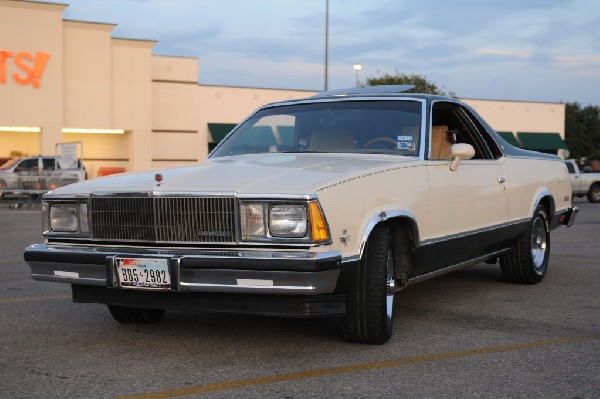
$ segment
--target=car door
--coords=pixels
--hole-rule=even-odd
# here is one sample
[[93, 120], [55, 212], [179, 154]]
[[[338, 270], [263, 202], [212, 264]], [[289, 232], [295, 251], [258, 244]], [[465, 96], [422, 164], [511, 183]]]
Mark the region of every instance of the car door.
[[581, 188], [581, 180], [579, 177], [579, 175], [575, 169], [575, 168], [574, 164], [569, 161], [565, 161], [569, 174], [572, 187], [572, 191], [574, 194], [578, 194], [582, 191]]
[[12, 188], [19, 190], [26, 190], [26, 191], [39, 189], [39, 181], [38, 174], [40, 169], [39, 158], [27, 158], [20, 161], [13, 169], [15, 177], [11, 183], [9, 183]]
[[[468, 110], [457, 103], [449, 102], [434, 102], [432, 106], [428, 158], [425, 162], [429, 178], [431, 219], [430, 232], [417, 253], [416, 274], [424, 274], [482, 257], [493, 252], [503, 237], [503, 229], [508, 221], [508, 196], [506, 188], [506, 181], [502, 166], [502, 153], [485, 130]], [[467, 143], [475, 148], [475, 156], [471, 159], [461, 161], [456, 171], [450, 170], [451, 157], [450, 148], [453, 143]]]

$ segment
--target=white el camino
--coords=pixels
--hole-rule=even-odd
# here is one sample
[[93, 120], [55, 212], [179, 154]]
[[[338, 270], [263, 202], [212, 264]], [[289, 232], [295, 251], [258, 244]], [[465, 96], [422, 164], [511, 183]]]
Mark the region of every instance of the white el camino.
[[564, 162], [554, 156], [518, 149], [505, 142], [474, 110], [454, 98], [401, 92], [407, 87], [381, 86], [320, 93], [311, 98], [264, 105], [239, 125], [198, 165], [148, 172], [123, 174], [74, 184], [44, 194], [42, 215], [44, 243], [29, 245], [24, 254], [35, 280], [70, 283], [74, 302], [105, 303], [113, 317], [124, 324], [160, 321], [166, 310], [174, 309], [303, 317], [341, 317], [344, 338], [354, 342], [385, 343], [392, 335], [394, 295], [406, 286], [479, 262], [498, 263], [507, 282], [530, 284], [541, 282], [548, 270], [551, 229], [573, 223], [577, 209], [571, 206], [571, 184]]

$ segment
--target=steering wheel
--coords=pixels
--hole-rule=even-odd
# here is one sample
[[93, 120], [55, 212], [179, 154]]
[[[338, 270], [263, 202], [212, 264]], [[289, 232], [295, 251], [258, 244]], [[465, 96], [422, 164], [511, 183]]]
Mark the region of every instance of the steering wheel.
[[371, 140], [364, 144], [363, 148], [366, 149], [370, 149], [379, 144], [380, 145], [384, 145], [386, 150], [387, 149], [396, 149], [397, 147], [397, 141], [389, 137], [381, 136], [382, 137], [377, 137]]

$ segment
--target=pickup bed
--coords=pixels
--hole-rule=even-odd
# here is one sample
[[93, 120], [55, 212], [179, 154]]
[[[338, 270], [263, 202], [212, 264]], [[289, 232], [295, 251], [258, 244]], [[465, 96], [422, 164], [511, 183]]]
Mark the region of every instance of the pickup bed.
[[587, 196], [589, 202], [596, 203], [600, 202], [600, 173], [581, 173], [577, 164], [574, 160], [564, 160], [569, 172], [572, 188], [572, 197], [580, 197]]

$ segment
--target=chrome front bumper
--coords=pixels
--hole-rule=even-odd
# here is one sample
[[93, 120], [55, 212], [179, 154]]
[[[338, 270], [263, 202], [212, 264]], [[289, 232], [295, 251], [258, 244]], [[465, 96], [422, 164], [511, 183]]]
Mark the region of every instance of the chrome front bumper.
[[339, 251], [318, 253], [299, 251], [294, 252], [247, 250], [201, 250], [181, 248], [175, 249], [166, 248], [110, 247], [67, 244], [33, 244], [26, 248], [24, 257], [31, 269], [33, 280], [69, 283], [76, 285], [98, 286], [119, 289], [115, 273], [114, 259], [118, 257], [137, 258], [167, 258], [172, 282], [171, 292], [244, 293], [291, 295], [308, 295], [329, 294], [335, 291], [341, 267], [341, 255]]

